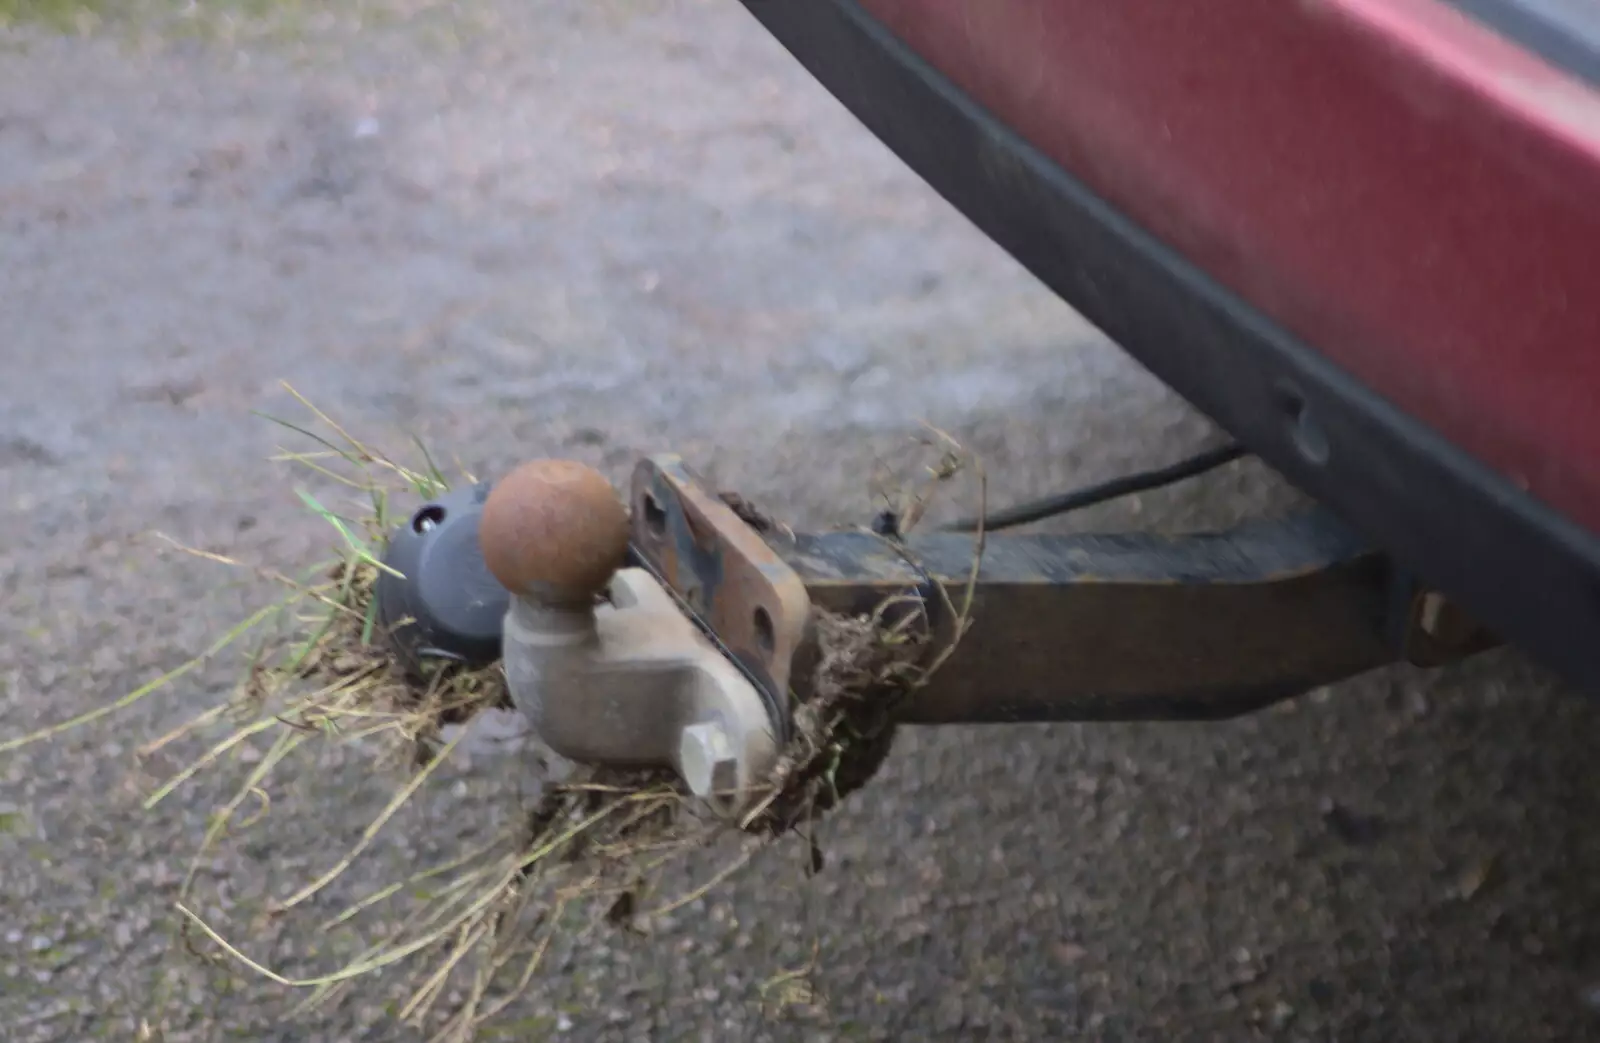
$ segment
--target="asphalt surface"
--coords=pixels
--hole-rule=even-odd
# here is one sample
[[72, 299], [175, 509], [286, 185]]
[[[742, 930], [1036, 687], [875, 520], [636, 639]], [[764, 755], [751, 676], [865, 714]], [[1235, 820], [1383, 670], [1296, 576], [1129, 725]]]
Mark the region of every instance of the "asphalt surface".
[[[347, 17], [212, 22], [209, 33], [8, 34], [0, 51], [0, 736], [100, 706], [196, 652], [267, 593], [222, 568], [161, 552], [147, 532], [289, 568], [319, 557], [328, 537], [267, 458], [279, 436], [251, 410], [292, 414], [282, 379], [379, 444], [402, 445], [411, 431], [488, 476], [529, 455], [575, 455], [621, 479], [639, 453], [672, 449], [796, 526], [855, 524], [870, 515], [873, 461], [930, 421], [982, 454], [1001, 503], [1177, 458], [1215, 433], [978, 235], [861, 129], [731, 2], [453, 5], [387, 0], [357, 33]], [[879, 779], [827, 826], [828, 870], [808, 884], [781, 850], [651, 940], [601, 938], [543, 978], [509, 1038], [617, 1039], [1600, 1040], [1599, 712], [1511, 652], [1436, 673], [1388, 670], [1230, 725], [956, 728], [907, 734]], [[135, 1039], [141, 1018], [162, 1039], [410, 1039], [382, 1016], [387, 995], [359, 992], [329, 1013], [283, 1023], [280, 991], [244, 977], [225, 990], [173, 951], [171, 897], [216, 796], [204, 783], [146, 815], [132, 748], [224, 691], [236, 666], [222, 662], [155, 699], [0, 761], [0, 1035], [9, 1041]], [[358, 834], [389, 792], [360, 756], [344, 753], [284, 788], [259, 833], [208, 866], [220, 915], [281, 892]], [[443, 851], [512, 798], [512, 770], [481, 757], [358, 867], [351, 889]], [[1222, 524], [1292, 500], [1272, 476], [1247, 461], [1196, 483], [1093, 513], [1081, 525], [1179, 527]], [[824, 1005], [770, 1019], [758, 1009], [760, 984], [802, 960], [817, 937]], [[316, 938], [239, 936], [256, 955], [294, 971], [328, 964]]]

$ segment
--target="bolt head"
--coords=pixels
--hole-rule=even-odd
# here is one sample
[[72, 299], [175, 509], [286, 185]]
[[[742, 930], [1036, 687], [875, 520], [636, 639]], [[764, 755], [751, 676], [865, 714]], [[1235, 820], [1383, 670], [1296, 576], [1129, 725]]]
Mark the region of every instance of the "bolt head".
[[731, 796], [738, 784], [738, 758], [732, 742], [725, 729], [717, 722], [703, 722], [688, 726], [682, 732], [679, 751], [679, 767], [684, 780], [694, 795], [704, 798], [719, 796], [725, 799]]

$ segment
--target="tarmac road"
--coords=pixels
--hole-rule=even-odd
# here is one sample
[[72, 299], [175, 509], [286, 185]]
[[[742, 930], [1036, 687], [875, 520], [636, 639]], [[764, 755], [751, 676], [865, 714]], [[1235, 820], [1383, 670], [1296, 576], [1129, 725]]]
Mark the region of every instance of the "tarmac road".
[[[998, 504], [1179, 457], [1211, 436], [1210, 428], [1026, 276], [878, 146], [732, 2], [471, 4], [382, 1], [358, 34], [342, 19], [295, 15], [201, 41], [174, 32], [0, 35], [0, 605], [0, 735], [10, 736], [104, 703], [194, 653], [264, 593], [215, 566], [161, 553], [141, 535], [155, 529], [216, 551], [292, 567], [315, 559], [327, 536], [265, 459], [278, 436], [250, 410], [288, 412], [282, 379], [382, 445], [413, 430], [487, 475], [531, 454], [577, 455], [621, 478], [637, 454], [671, 448], [794, 525], [852, 524], [869, 516], [871, 462], [928, 420], [983, 455]], [[703, 1039], [1465, 1040], [1600, 1040], [1599, 712], [1508, 651], [1438, 673], [1386, 671], [1230, 725], [960, 728], [907, 734], [880, 778], [827, 826], [828, 871], [806, 888], [778, 853], [654, 940], [607, 939], [540, 985], [518, 1038]], [[15, 1041], [133, 1040], [141, 1016], [164, 1039], [409, 1039], [381, 1016], [386, 997], [361, 994], [312, 1021], [282, 1023], [279, 994], [253, 980], [222, 997], [170, 961], [173, 887], [211, 807], [204, 787], [144, 815], [130, 781], [132, 747], [204, 704], [233, 674], [222, 664], [161, 697], [0, 762], [0, 1036]], [[387, 794], [348, 756], [276, 801], [301, 807], [208, 869], [240, 908], [313, 869], [360, 832]], [[1204, 481], [1098, 512], [1083, 525], [1197, 527], [1283, 506], [1291, 497], [1260, 467], [1244, 462]], [[508, 798], [507, 771], [489, 759], [360, 867], [373, 878], [450, 845], [458, 821]], [[807, 953], [819, 929], [826, 1009], [763, 1020], [757, 986]], [[295, 967], [316, 943], [283, 939], [262, 957]]]

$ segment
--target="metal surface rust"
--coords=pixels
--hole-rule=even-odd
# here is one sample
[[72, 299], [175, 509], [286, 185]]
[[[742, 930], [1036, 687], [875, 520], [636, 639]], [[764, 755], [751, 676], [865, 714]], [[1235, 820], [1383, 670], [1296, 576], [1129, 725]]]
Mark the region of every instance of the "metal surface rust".
[[1443, 594], [1433, 590], [1420, 590], [1411, 597], [1402, 640], [1404, 658], [1412, 664], [1424, 667], [1438, 666], [1500, 645], [1499, 639]]
[[779, 731], [788, 727], [790, 685], [810, 674], [805, 666], [811, 653], [807, 640], [811, 604], [805, 585], [789, 564], [731, 507], [692, 474], [679, 457], [663, 455], [643, 460], [635, 470], [631, 487], [633, 549], [640, 562], [682, 601], [683, 605], [760, 687]]

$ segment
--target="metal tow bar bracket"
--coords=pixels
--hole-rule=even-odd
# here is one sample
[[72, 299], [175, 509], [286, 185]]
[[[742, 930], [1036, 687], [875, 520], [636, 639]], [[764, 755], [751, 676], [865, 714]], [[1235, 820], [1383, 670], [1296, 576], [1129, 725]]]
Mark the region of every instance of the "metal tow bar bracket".
[[974, 583], [970, 630], [907, 705], [904, 723], [939, 724], [1040, 721], [1201, 720], [1231, 718], [1397, 661], [1436, 667], [1498, 643], [1322, 509], [1252, 521], [1221, 532], [1185, 534], [990, 535], [973, 575], [974, 537], [940, 531], [897, 541], [866, 531], [799, 533], [749, 523], [696, 478], [675, 456], [642, 461], [633, 480], [634, 535], [641, 558], [770, 693], [788, 691], [803, 699], [817, 652], [803, 623], [814, 610], [865, 616], [889, 600], [920, 593], [938, 646], [953, 636], [953, 620], [940, 617], [941, 598], [927, 596], [930, 580], [961, 601], [965, 585]]
[[636, 560], [670, 590], [702, 631], [744, 672], [765, 698], [771, 718], [782, 728], [790, 721], [790, 693], [796, 682], [804, 682], [812, 648], [807, 643], [811, 601], [804, 583], [792, 567], [730, 505], [704, 485], [678, 457], [662, 455], [641, 461], [632, 477], [633, 547]]
[[954, 630], [928, 588], [937, 584], [956, 594], [973, 582], [971, 624], [954, 650], [909, 704], [904, 723], [934, 724], [1063, 720], [1192, 720], [1230, 717], [1396, 661], [1435, 666], [1493, 646], [1497, 642], [1322, 510], [1242, 524], [1228, 531], [1190, 535], [993, 535], [973, 572], [974, 537], [949, 532], [892, 539], [862, 531], [796, 535], [735, 509], [673, 455], [642, 460], [632, 477], [628, 508], [600, 474], [574, 462], [543, 460], [522, 465], [495, 485], [451, 494], [421, 508], [390, 544], [389, 561], [405, 565], [405, 579], [380, 575], [379, 609], [403, 655], [483, 662], [500, 652], [513, 702], [552, 751], [580, 763], [671, 767], [723, 812], [736, 815], [758, 798], [788, 736], [793, 700], [805, 700], [818, 658], [813, 613], [869, 614], [889, 600], [920, 592], [936, 639]]

